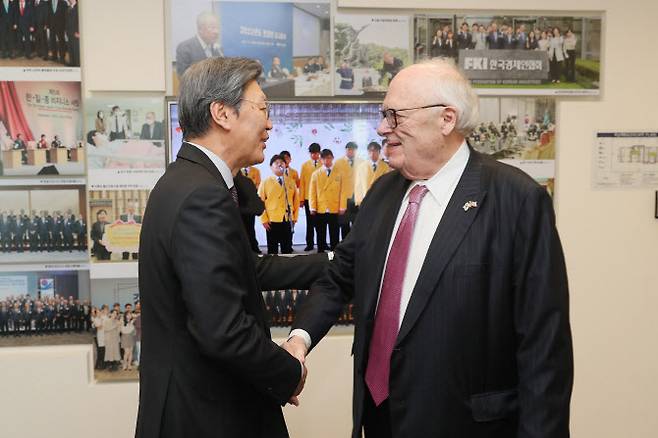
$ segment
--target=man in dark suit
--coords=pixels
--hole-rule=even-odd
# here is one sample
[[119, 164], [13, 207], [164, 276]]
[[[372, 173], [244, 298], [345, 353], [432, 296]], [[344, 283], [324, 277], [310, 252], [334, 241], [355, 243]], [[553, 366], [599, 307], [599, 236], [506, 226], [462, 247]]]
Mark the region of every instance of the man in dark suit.
[[18, 12], [15, 17], [16, 19], [15, 24], [17, 47], [18, 50], [23, 49], [23, 54], [25, 58], [30, 59], [32, 58], [32, 37], [35, 31], [34, 22], [35, 18], [34, 7], [31, 1], [25, 0], [17, 0]]
[[155, 112], [148, 112], [145, 117], [145, 122], [142, 126], [140, 135], [140, 139], [145, 140], [164, 140], [164, 134], [162, 122], [155, 120]]
[[50, 3], [48, 0], [35, 0], [34, 5], [34, 41], [35, 45], [34, 49], [37, 56], [45, 60], [48, 58], [48, 43], [47, 36], [48, 22]]
[[271, 124], [265, 95], [256, 82], [263, 69], [258, 62], [244, 58], [210, 58], [192, 65], [182, 78], [179, 96], [179, 120], [185, 140], [175, 162], [169, 166], [150, 194], [144, 217], [140, 240], [139, 276], [142, 310], [142, 351], [140, 361], [140, 401], [136, 437], [288, 437], [280, 405], [294, 403], [305, 379], [305, 369], [302, 363], [271, 341], [261, 291], [309, 287], [325, 268], [327, 256], [258, 257], [252, 253], [240, 216], [239, 199], [233, 179], [240, 169], [264, 161], [263, 153]]
[[486, 40], [487, 42], [488, 49], [502, 49], [503, 45], [503, 37], [498, 29], [497, 23], [492, 23], [491, 30], [487, 36]]
[[93, 242], [92, 253], [96, 258], [96, 260], [110, 260], [111, 256], [111, 252], [107, 250], [105, 246], [102, 242], [103, 236], [105, 232], [105, 226], [108, 224], [107, 219], [107, 211], [104, 209], [100, 209], [96, 214], [97, 221], [93, 223], [90, 233], [90, 238]]
[[80, 67], [80, 39], [78, 17], [78, 7], [77, 0], [69, 0], [69, 8], [67, 9], [66, 22], [66, 35], [68, 42], [68, 47], [69, 59], [66, 65], [76, 67]]
[[[138, 224], [142, 224], [142, 216], [135, 214], [135, 201], [129, 201], [129, 205], [126, 213], [119, 216], [119, 218], [122, 222], [127, 223], [133, 222]], [[129, 260], [129, 252], [122, 252], [122, 260]], [[138, 257], [138, 253], [132, 253], [132, 259], [137, 261]]]
[[242, 221], [246, 232], [249, 238], [250, 246], [253, 252], [261, 255], [261, 251], [255, 233], [255, 216], [260, 216], [263, 212], [265, 208], [265, 204], [258, 195], [257, 188], [249, 177], [245, 176], [242, 172], [238, 172], [234, 180], [235, 185], [238, 193], [239, 207]]
[[183, 74], [193, 63], [212, 57], [220, 57], [224, 56], [218, 43], [219, 33], [219, 18], [211, 12], [206, 11], [201, 13], [197, 16], [197, 35], [178, 44], [176, 51], [176, 69], [179, 79]]
[[55, 60], [63, 64], [65, 63], [66, 43], [65, 39], [66, 23], [68, 5], [65, 0], [50, 0], [48, 21], [50, 45], [51, 55], [50, 59]]
[[15, 36], [14, 24], [16, 20], [16, 12], [17, 14], [16, 3], [14, 0], [0, 0], [0, 58], [13, 58], [14, 56], [13, 52], [14, 48]]
[[567, 438], [569, 434], [569, 408], [573, 377], [573, 356], [570, 329], [566, 270], [550, 195], [522, 171], [496, 161], [470, 148], [464, 139], [478, 124], [477, 98], [467, 79], [448, 61], [438, 60], [407, 67], [392, 81], [382, 105], [384, 117], [377, 131], [387, 139], [387, 155], [394, 170], [377, 180], [363, 202], [353, 230], [337, 248], [325, 278], [315, 283], [295, 322], [291, 337], [284, 345], [301, 358], [317, 344], [337, 318], [343, 305], [353, 299], [355, 326], [354, 346], [353, 437], [360, 437], [363, 426], [366, 438], [409, 437]]

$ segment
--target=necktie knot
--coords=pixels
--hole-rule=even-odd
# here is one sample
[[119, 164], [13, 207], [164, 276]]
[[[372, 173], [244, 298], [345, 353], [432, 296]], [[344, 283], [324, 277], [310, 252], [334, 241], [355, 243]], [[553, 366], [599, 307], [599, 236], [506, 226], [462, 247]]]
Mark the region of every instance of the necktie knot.
[[277, 180], [278, 178], [278, 182], [282, 187], [283, 185], [283, 181], [282, 177], [278, 177]]
[[411, 203], [420, 204], [420, 203], [425, 195], [428, 191], [428, 190], [427, 186], [423, 185], [416, 185], [411, 191], [409, 195], [409, 199], [408, 201], [411, 205]]
[[331, 169], [327, 169], [327, 176], [330, 176], [331, 172]]

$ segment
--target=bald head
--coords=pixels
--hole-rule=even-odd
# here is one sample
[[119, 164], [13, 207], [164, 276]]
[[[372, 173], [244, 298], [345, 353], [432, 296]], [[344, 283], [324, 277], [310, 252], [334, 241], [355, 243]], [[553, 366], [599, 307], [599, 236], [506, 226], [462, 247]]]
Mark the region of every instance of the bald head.
[[465, 137], [477, 126], [479, 115], [479, 100], [469, 81], [455, 65], [453, 60], [438, 58], [412, 65], [400, 71], [392, 81], [389, 87], [389, 91], [395, 91], [399, 87], [401, 93], [409, 98], [409, 107], [414, 107], [441, 103], [454, 108], [457, 116], [455, 130]]

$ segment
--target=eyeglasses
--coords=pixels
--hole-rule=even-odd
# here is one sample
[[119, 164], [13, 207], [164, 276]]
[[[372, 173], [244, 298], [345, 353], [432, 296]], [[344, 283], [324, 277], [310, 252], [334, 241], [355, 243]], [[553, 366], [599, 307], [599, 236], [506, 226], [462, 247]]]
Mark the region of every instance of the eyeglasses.
[[397, 109], [391, 109], [391, 108], [384, 110], [380, 111], [382, 118], [386, 119], [388, 124], [391, 129], [395, 129], [398, 125], [398, 112], [414, 110], [424, 109], [436, 107], [448, 107], [448, 105], [442, 104], [432, 104], [434, 105], [429, 105], [418, 107], [413, 108]]
[[263, 108], [257, 106], [262, 103], [243, 98], [239, 99], [242, 101], [246, 101], [256, 105], [259, 110], [264, 111], [265, 111], [266, 117], [268, 120], [270, 117], [270, 108], [271, 110], [270, 104], [268, 101], [264, 101], [265, 107]]

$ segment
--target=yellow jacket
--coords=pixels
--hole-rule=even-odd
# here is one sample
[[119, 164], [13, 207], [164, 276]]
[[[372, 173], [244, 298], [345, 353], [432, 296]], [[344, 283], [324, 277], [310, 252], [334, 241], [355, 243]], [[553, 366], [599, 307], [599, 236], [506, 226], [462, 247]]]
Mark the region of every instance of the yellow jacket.
[[301, 170], [300, 183], [300, 203], [308, 199], [309, 199], [309, 191], [311, 176], [313, 172], [322, 166], [321, 161], [318, 159], [315, 166], [313, 160], [309, 160], [305, 162], [302, 166]]
[[250, 167], [241, 169], [241, 172], [250, 179], [251, 179], [254, 184], [257, 188], [260, 186], [261, 182], [261, 175], [259, 169], [255, 167], [251, 166]]
[[344, 156], [335, 161], [333, 167], [334, 171], [340, 172], [343, 176], [344, 191], [346, 199], [348, 199], [352, 197], [354, 193], [354, 171], [363, 160], [357, 157], [354, 157], [352, 166], [350, 166], [348, 158]]
[[294, 169], [290, 167], [286, 169], [287, 173], [286, 177], [291, 178], [293, 179], [295, 183], [297, 188], [299, 188], [300, 184], [300, 180], [299, 173]]
[[[283, 222], [286, 216], [286, 201], [284, 188], [280, 185], [276, 176], [270, 176], [262, 182], [258, 190], [258, 194], [265, 204], [265, 209], [261, 216], [262, 223], [273, 222]], [[290, 206], [292, 214], [292, 221], [297, 222], [299, 207], [298, 191], [292, 178], [283, 177], [288, 196], [288, 202]]]
[[332, 170], [330, 176], [327, 176], [326, 168], [322, 167], [312, 174], [310, 183], [309, 196], [309, 206], [310, 210], [320, 213], [336, 213], [347, 208], [343, 185], [343, 175], [339, 172]]
[[381, 176], [390, 171], [389, 165], [380, 158], [377, 163], [377, 167], [376, 171], [373, 171], [372, 166], [372, 162], [369, 160], [365, 160], [356, 167], [354, 173], [354, 190], [355, 204], [360, 205], [373, 183]]

